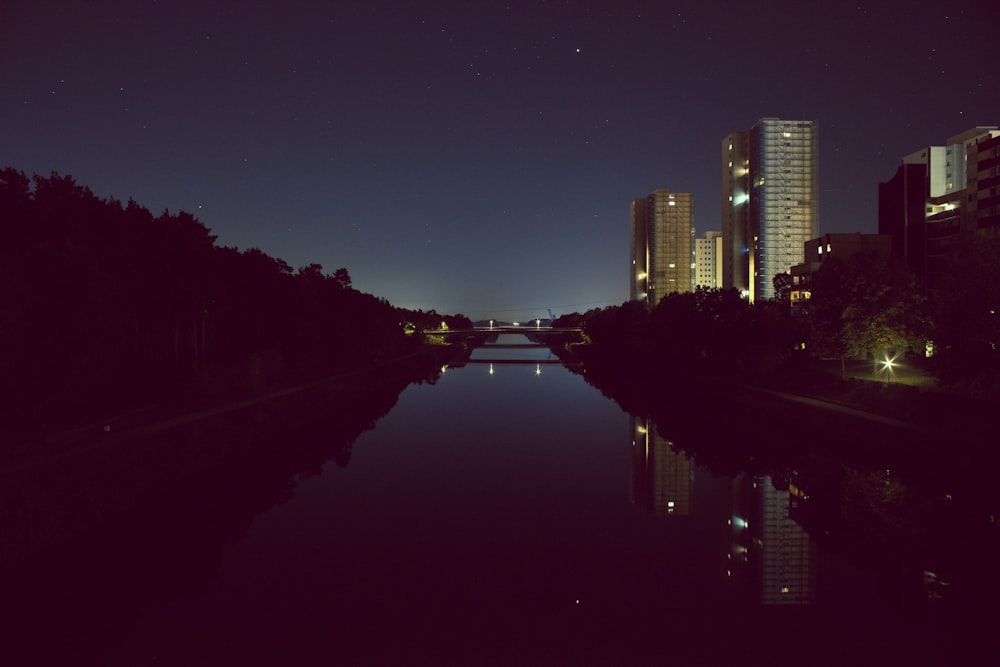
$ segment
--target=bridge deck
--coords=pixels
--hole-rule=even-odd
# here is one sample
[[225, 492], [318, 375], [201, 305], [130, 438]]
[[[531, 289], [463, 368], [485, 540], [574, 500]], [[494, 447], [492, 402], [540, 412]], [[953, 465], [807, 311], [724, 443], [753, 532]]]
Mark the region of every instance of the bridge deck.
[[534, 334], [549, 334], [580, 333], [584, 330], [580, 328], [562, 328], [523, 326], [513, 327], [477, 328], [469, 329], [450, 329], [442, 331], [426, 331], [425, 333], [437, 335], [469, 335], [492, 334], [519, 334], [523, 335]]
[[550, 346], [541, 343], [509, 344], [498, 344], [488, 343], [476, 348], [481, 350], [496, 349], [533, 349], [546, 348]]

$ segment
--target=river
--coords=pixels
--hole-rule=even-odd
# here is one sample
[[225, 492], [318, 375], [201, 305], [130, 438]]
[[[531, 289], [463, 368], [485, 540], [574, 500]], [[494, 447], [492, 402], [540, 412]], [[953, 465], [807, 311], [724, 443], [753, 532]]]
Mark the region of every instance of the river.
[[[821, 538], [830, 531], [799, 516], [810, 495], [786, 477], [710, 470], [640, 416], [632, 416], [542, 349], [482, 348], [462, 367], [444, 369], [435, 382], [409, 385], [376, 426], [307, 467], [282, 474], [256, 468], [207, 474], [159, 502], [6, 573], [6, 650], [19, 657], [3, 664], [190, 665], [454, 665], [837, 664], [873, 664], [885, 660], [947, 664], [994, 648], [991, 636], [972, 629], [986, 617], [955, 614], [948, 605], [950, 582], [923, 575], [924, 563], [863, 556]], [[285, 435], [290, 441], [328, 440], [327, 425], [303, 423]]]

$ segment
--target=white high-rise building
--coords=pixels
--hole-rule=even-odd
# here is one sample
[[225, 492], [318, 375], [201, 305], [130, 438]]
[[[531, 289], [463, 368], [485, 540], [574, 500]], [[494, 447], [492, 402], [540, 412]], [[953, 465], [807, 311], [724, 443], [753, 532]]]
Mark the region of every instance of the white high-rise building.
[[750, 300], [774, 298], [773, 280], [776, 274], [789, 272], [792, 266], [803, 263], [804, 242], [819, 235], [818, 127], [815, 121], [763, 118], [747, 132], [735, 132], [722, 141], [722, 185], [723, 287], [738, 287]]
[[723, 284], [722, 257], [722, 233], [718, 231], [710, 231], [705, 233], [704, 238], [695, 238], [695, 287], [721, 288]]

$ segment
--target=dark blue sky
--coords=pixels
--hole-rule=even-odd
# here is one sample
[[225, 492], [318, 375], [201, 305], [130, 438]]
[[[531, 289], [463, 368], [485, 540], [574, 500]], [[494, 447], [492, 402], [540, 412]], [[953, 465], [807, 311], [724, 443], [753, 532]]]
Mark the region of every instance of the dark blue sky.
[[628, 202], [660, 186], [695, 193], [697, 233], [720, 228], [720, 142], [764, 116], [816, 119], [820, 126], [821, 232], [876, 231], [877, 183], [892, 177], [902, 155], [976, 125], [1000, 125], [998, 74], [987, 54], [996, 42], [995, 11], [976, 1], [938, 3], [698, 2], [377, 2], [95, 0], [88, 2], [0, 0], [0, 164], [29, 172], [70, 174], [101, 197], [133, 198], [154, 211], [192, 211], [225, 245], [260, 249], [296, 267], [318, 261], [329, 272], [346, 265], [357, 287], [402, 306], [516, 319], [619, 303], [627, 297]]

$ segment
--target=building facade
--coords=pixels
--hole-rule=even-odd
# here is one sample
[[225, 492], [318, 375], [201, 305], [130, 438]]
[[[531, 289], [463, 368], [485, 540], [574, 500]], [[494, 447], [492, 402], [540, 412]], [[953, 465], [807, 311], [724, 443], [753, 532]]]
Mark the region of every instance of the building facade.
[[664, 295], [674, 292], [689, 292], [693, 287], [694, 194], [689, 193], [677, 193], [663, 188], [656, 190], [644, 199], [632, 200], [630, 212], [631, 242], [630, 275], [630, 299], [644, 301], [651, 307], [655, 306]]
[[736, 287], [751, 300], [774, 298], [773, 278], [780, 273], [790, 273], [791, 267], [803, 262], [804, 242], [819, 235], [818, 127], [815, 121], [763, 118], [748, 131], [731, 133], [722, 141], [722, 218], [724, 287]]
[[944, 267], [947, 257], [963, 237], [983, 229], [990, 229], [1000, 222], [997, 146], [1000, 142], [1000, 133], [996, 126], [978, 126], [948, 138], [945, 146], [929, 146], [904, 156], [893, 178], [879, 185], [878, 221], [879, 233], [892, 237], [892, 255], [905, 262], [920, 278], [933, 286]]
[[983, 232], [1000, 233], [1000, 132], [994, 129], [976, 138], [976, 142], [968, 146], [966, 159], [967, 167], [966, 197], [962, 209], [962, 229], [971, 232]]
[[695, 287], [716, 288], [721, 288], [723, 284], [722, 263], [722, 256], [723, 252], [721, 231], [710, 231], [705, 233], [704, 237], [695, 239]]

